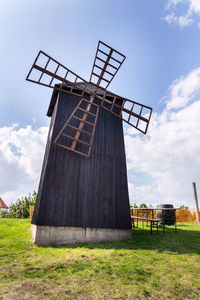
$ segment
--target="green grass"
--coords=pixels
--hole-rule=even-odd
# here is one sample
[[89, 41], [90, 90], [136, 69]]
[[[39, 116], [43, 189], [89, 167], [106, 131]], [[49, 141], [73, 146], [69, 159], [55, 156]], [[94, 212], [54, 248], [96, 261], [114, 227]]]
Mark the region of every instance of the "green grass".
[[134, 231], [131, 239], [127, 241], [108, 243], [85, 244], [73, 246], [68, 245], [61, 247], [37, 247], [31, 243], [30, 220], [0, 219], [0, 300], [19, 299], [60, 299], [147, 299], [200, 299], [200, 226], [196, 223], [178, 224], [177, 234], [172, 228], [168, 228], [165, 237], [160, 230], [158, 235], [154, 232], [153, 236], [150, 235], [149, 230], [140, 228]]

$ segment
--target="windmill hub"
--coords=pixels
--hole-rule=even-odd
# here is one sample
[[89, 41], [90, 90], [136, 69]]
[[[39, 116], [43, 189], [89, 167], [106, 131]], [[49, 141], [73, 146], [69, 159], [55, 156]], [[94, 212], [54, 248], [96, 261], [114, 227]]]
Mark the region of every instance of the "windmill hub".
[[152, 111], [150, 107], [115, 94], [107, 90], [109, 85], [115, 76], [125, 59], [124, 55], [102, 42], [99, 41], [89, 82], [82, 78], [42, 51], [39, 52], [26, 80], [54, 89], [47, 114], [51, 120], [38, 192], [37, 202], [32, 221], [32, 225], [34, 242], [40, 245], [47, 245], [94, 241], [102, 241], [126, 239], [131, 235], [131, 224], [128, 191], [122, 120], [141, 132], [146, 134]]

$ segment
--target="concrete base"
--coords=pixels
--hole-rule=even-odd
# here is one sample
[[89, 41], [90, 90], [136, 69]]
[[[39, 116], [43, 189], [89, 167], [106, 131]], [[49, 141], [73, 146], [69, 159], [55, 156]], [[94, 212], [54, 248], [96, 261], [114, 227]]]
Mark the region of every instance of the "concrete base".
[[71, 227], [63, 227], [43, 226], [31, 225], [32, 236], [33, 238], [33, 242], [38, 245], [45, 246], [56, 245], [73, 244], [87, 242], [115, 241], [125, 240], [131, 238], [131, 229], [121, 229], [93, 228]]

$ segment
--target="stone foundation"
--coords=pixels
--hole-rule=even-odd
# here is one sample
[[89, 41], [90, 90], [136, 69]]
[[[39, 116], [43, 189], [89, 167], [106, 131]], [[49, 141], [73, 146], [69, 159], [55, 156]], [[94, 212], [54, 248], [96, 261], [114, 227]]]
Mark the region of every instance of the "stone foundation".
[[131, 236], [131, 229], [121, 229], [99, 228], [93, 228], [71, 227], [60, 227], [31, 225], [32, 236], [33, 238], [33, 242], [38, 245], [45, 246], [56, 245], [73, 244], [87, 242], [94, 242], [113, 241], [117, 241], [129, 239]]

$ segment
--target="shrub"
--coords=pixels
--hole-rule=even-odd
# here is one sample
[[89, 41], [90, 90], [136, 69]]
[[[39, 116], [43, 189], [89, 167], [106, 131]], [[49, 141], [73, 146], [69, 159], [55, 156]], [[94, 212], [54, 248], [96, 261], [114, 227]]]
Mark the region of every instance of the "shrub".
[[36, 199], [37, 195], [35, 191], [31, 195], [30, 193], [28, 197], [26, 196], [23, 198], [17, 200], [16, 202], [11, 204], [9, 208], [9, 212], [7, 213], [3, 212], [2, 217], [3, 218], [11, 217], [12, 218], [28, 218], [29, 216], [30, 206], [36, 204]]
[[180, 209], [176, 211], [176, 218], [177, 222], [192, 222], [196, 221], [196, 216], [195, 211], [193, 214], [188, 207], [180, 207]]

